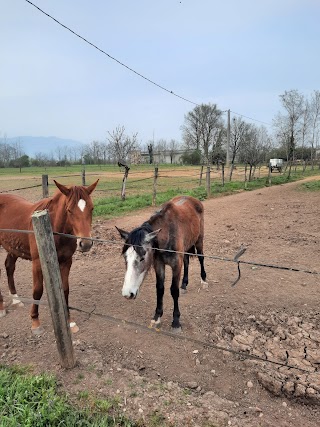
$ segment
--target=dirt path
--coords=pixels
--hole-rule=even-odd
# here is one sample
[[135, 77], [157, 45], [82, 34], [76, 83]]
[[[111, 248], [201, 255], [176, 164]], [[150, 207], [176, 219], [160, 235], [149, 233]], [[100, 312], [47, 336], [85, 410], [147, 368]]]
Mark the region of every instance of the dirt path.
[[[309, 274], [241, 264], [241, 279], [234, 288], [230, 286], [237, 276], [237, 264], [207, 258], [206, 263], [209, 289], [201, 289], [198, 261], [191, 262], [188, 292], [180, 298], [181, 321], [183, 326], [182, 336], [219, 346], [249, 352], [257, 356], [299, 368], [295, 369], [259, 361], [246, 360], [230, 352], [222, 351], [190, 341], [172, 338], [120, 322], [116, 323], [96, 314], [102, 314], [148, 326], [155, 307], [154, 273], [150, 274], [136, 301], [127, 301], [121, 295], [124, 267], [120, 245], [96, 244], [89, 254], [76, 255], [72, 269], [70, 305], [94, 313], [90, 315], [74, 312], [80, 331], [74, 338], [78, 366], [70, 371], [63, 371], [59, 367], [50, 318], [46, 307], [41, 307], [41, 319], [47, 332], [40, 338], [32, 337], [29, 328], [29, 308], [10, 313], [0, 321], [0, 361], [8, 363], [34, 364], [36, 370], [50, 370], [57, 373], [67, 391], [90, 390], [102, 397], [117, 395], [118, 408], [134, 418], [145, 420], [147, 426], [252, 426], [295, 426], [314, 427], [319, 425], [320, 382], [318, 368], [320, 361], [319, 276]], [[300, 182], [205, 201], [205, 255], [233, 258], [241, 246], [247, 248], [241, 260], [319, 271], [320, 207], [318, 193], [301, 192]], [[114, 226], [130, 229], [140, 224], [154, 212], [151, 208], [133, 215], [111, 221], [95, 221], [93, 236], [112, 241], [120, 241]], [[19, 260], [17, 267], [17, 282], [20, 295], [31, 296], [31, 264]], [[172, 311], [168, 272], [162, 327], [162, 331], [170, 331]], [[0, 257], [2, 263], [5, 255], [1, 248]], [[1, 288], [6, 291], [2, 277]]]

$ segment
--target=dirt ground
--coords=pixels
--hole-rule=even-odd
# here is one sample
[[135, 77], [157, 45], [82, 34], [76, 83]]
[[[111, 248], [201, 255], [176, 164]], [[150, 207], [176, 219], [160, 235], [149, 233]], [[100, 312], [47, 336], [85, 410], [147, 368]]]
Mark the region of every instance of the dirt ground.
[[[217, 257], [232, 259], [242, 246], [246, 248], [241, 260], [319, 272], [320, 206], [318, 192], [302, 192], [298, 182], [205, 201], [205, 254], [210, 257], [205, 259], [209, 288], [202, 288], [200, 284], [200, 268], [196, 258], [191, 262], [188, 291], [180, 297], [182, 332], [178, 337], [167, 336], [147, 329], [154, 312], [156, 300], [154, 272], [150, 273], [136, 301], [127, 301], [120, 295], [125, 268], [121, 253], [122, 245], [114, 225], [129, 230], [139, 225], [153, 213], [152, 208], [115, 220], [96, 220], [93, 226], [93, 236], [106, 241], [96, 244], [89, 254], [75, 254], [70, 279], [70, 305], [87, 312], [71, 312], [81, 330], [73, 336], [77, 366], [70, 371], [60, 368], [49, 311], [45, 305], [40, 307], [41, 320], [46, 332], [40, 337], [33, 336], [30, 331], [29, 306], [16, 310], [8, 310], [8, 315], [0, 320], [0, 363], [32, 365], [36, 371], [51, 371], [57, 375], [65, 391], [72, 395], [81, 390], [87, 390], [102, 398], [113, 398], [122, 413], [149, 426], [228, 426], [249, 427], [294, 426], [319, 427], [320, 380], [319, 375], [320, 354], [319, 275], [241, 264], [241, 279], [234, 287], [230, 286], [238, 276], [236, 263], [213, 259]], [[16, 279], [19, 296], [31, 297], [31, 264], [20, 259], [17, 264]], [[161, 331], [169, 332], [172, 318], [172, 302], [169, 289], [170, 273], [168, 269]], [[269, 361], [253, 360], [225, 350], [217, 350], [216, 346], [247, 353]], [[8, 303], [5, 281], [3, 274], [0, 286]], [[0, 261], [2, 265], [6, 254], [1, 248]]]

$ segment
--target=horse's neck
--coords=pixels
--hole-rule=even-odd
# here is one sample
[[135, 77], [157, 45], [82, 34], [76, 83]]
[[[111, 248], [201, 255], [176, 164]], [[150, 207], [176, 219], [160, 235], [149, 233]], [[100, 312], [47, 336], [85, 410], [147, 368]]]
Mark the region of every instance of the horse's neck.
[[44, 199], [40, 202], [41, 206], [38, 206], [43, 209], [47, 209], [49, 213], [53, 231], [60, 232], [70, 232], [67, 221], [66, 204], [66, 199], [64, 195], [59, 192], [50, 198]]

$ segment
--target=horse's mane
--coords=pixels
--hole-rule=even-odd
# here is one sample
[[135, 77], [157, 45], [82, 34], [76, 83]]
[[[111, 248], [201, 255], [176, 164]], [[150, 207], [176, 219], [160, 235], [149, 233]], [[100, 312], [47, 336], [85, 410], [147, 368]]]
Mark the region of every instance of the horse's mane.
[[164, 219], [163, 218], [166, 214], [168, 210], [172, 208], [173, 205], [174, 204], [169, 201], [170, 202], [165, 203], [160, 210], [156, 211], [150, 218], [148, 222], [149, 223], [152, 225], [155, 222], [160, 219]]
[[146, 234], [151, 233], [153, 230], [149, 222], [144, 222], [141, 226], [135, 229], [129, 234], [128, 239], [127, 239], [122, 251], [123, 255], [129, 247], [126, 245], [131, 245], [135, 247], [136, 252], [142, 257], [145, 253], [144, 249], [141, 246], [144, 238]]

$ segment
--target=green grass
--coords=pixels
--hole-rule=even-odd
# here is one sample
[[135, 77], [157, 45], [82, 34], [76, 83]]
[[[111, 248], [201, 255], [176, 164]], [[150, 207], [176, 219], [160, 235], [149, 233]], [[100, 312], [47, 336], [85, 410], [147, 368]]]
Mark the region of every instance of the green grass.
[[[124, 215], [136, 210], [142, 209], [146, 207], [150, 207], [152, 204], [152, 194], [141, 194], [143, 195], [127, 196], [124, 201], [119, 198], [121, 197], [111, 197], [95, 200], [94, 207], [94, 217], [101, 216], [110, 218]], [[188, 190], [177, 187], [179, 188], [168, 190], [164, 192], [157, 193], [156, 202], [158, 206], [177, 195], [190, 195], [198, 198], [203, 201], [206, 197], [206, 193], [204, 187], [199, 187], [192, 190]]]
[[56, 379], [51, 375], [46, 374], [36, 375], [32, 375], [29, 369], [18, 367], [9, 367], [0, 365], [0, 427], [53, 427], [57, 426], [62, 427], [82, 427], [86, 426], [97, 427], [136, 427], [139, 425], [119, 415], [116, 402], [112, 401], [94, 398], [88, 392], [84, 392], [78, 396], [83, 406], [76, 407], [67, 400], [67, 397], [59, 393]]
[[[146, 190], [142, 187], [139, 195], [138, 194], [130, 195], [130, 189], [128, 189], [126, 199], [121, 201], [120, 195], [96, 199], [94, 203], [94, 216], [99, 217], [110, 218], [122, 216], [131, 212], [148, 207], [152, 206], [152, 187], [147, 188], [148, 193], [142, 192]], [[242, 181], [234, 180], [230, 182], [226, 180], [223, 187], [221, 181], [212, 180], [211, 185], [211, 198], [220, 196], [233, 194], [242, 191], [249, 191], [269, 186], [268, 177], [264, 177], [255, 179], [245, 184], [243, 180]], [[164, 185], [157, 187], [156, 204], [158, 206], [177, 195], [190, 195], [204, 201], [207, 197], [205, 186], [198, 186], [195, 180], [192, 188], [188, 188], [179, 183], [179, 178], [175, 178], [176, 185], [172, 184], [174, 186], [169, 189]], [[281, 185], [299, 180], [305, 177], [320, 174], [320, 170], [308, 170], [303, 173], [302, 169], [296, 171], [292, 170], [290, 178], [285, 174], [271, 174], [272, 185]], [[142, 186], [147, 184], [141, 184]]]
[[301, 186], [300, 186], [302, 190], [311, 191], [320, 191], [320, 179], [318, 182], [318, 180], [316, 181], [306, 182], [301, 184]]

